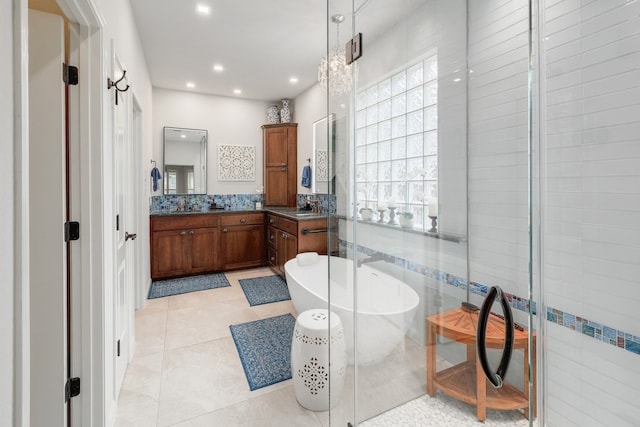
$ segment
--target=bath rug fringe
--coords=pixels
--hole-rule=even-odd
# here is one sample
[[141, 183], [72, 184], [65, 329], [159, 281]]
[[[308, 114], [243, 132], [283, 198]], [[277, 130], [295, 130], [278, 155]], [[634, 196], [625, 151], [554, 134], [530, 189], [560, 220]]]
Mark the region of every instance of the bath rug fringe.
[[223, 273], [216, 273], [214, 274], [202, 275], [163, 280], [153, 281], [150, 287], [148, 295], [148, 299], [152, 299], [192, 292], [231, 286], [226, 277]]
[[291, 299], [287, 285], [284, 279], [276, 275], [246, 279], [240, 279], [239, 282], [250, 305], [251, 306], [266, 304], [276, 302], [289, 300]]
[[289, 313], [287, 314], [235, 325], [229, 326], [233, 339], [251, 391], [271, 385], [291, 378], [291, 343], [296, 319]]

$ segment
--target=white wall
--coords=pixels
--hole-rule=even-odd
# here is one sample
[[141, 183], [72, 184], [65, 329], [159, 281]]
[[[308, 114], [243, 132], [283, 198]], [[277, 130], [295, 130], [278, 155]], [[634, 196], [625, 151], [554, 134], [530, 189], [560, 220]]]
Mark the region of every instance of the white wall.
[[[543, 198], [543, 290], [546, 303], [558, 320], [547, 323], [546, 340], [548, 424], [554, 426], [637, 426], [640, 419], [640, 327], [640, 290], [638, 279], [640, 275], [640, 69], [640, 3], [617, 1], [576, 3], [552, 1], [542, 1], [544, 16], [543, 40], [544, 112], [546, 119], [542, 154], [545, 174]], [[615, 347], [621, 333], [633, 335], [637, 340], [635, 352]], [[613, 340], [613, 346], [605, 337], [610, 334]], [[596, 339], [587, 334], [595, 329]]]
[[[207, 194], [218, 194], [255, 193], [256, 189], [263, 185], [263, 147], [261, 126], [266, 123], [266, 113], [269, 103], [257, 101], [172, 90], [153, 87], [153, 122], [151, 158], [157, 161], [159, 168], [163, 163], [163, 127], [168, 126], [208, 130]], [[256, 155], [255, 181], [231, 182], [218, 180], [218, 144], [231, 145], [254, 146]], [[160, 190], [151, 195], [162, 195]]]
[[14, 89], [17, 85], [13, 75], [14, 62], [13, 57], [13, 4], [13, 0], [0, 0], [0, 10], [6, 11], [0, 15], [0, 73], [5, 79], [5, 83], [0, 88], [0, 127], [3, 131], [5, 137], [0, 141], [0, 149], [4, 154], [0, 159], [0, 181], [4, 183], [0, 188], [0, 198], [7, 202], [0, 204], [0, 283], [2, 283], [3, 296], [0, 301], [0, 340], [3, 344], [0, 350], [0, 425], [13, 426], [14, 382], [14, 312], [15, 262], [20, 259], [15, 254], [15, 248], [14, 231], [16, 226], [14, 216], [14, 186], [16, 182], [16, 174], [19, 170], [14, 163], [14, 152], [15, 148], [14, 133]]

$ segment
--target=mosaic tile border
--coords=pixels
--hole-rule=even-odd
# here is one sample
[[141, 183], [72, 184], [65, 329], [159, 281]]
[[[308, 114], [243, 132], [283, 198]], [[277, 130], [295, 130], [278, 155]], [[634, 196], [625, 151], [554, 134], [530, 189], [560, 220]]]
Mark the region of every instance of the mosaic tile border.
[[640, 355], [640, 336], [636, 336], [614, 328], [556, 309], [549, 307], [547, 310], [547, 321], [551, 322], [600, 341], [631, 352]]
[[305, 194], [297, 193], [297, 206], [300, 207], [306, 206], [305, 205], [307, 197], [313, 197], [317, 198], [318, 202], [321, 212], [326, 213], [336, 213], [337, 199], [336, 195], [326, 194]]
[[[640, 337], [560, 310], [547, 307], [547, 321], [551, 322], [600, 341], [631, 352], [640, 355]], [[405, 269], [461, 289], [466, 290], [467, 284], [465, 279], [442, 271], [387, 254], [382, 254], [391, 258], [394, 264]], [[529, 313], [529, 306], [532, 305], [533, 314], [537, 315], [537, 303], [515, 295], [505, 293], [512, 308]], [[491, 286], [471, 281], [470, 292], [481, 296], [486, 296]], [[370, 256], [383, 253], [358, 244], [357, 251]], [[354, 249], [354, 243], [339, 239], [340, 248]]]

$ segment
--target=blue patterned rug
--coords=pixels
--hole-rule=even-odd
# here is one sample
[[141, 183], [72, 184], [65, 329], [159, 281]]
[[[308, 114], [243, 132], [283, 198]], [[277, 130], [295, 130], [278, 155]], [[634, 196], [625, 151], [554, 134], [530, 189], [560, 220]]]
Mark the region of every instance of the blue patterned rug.
[[148, 299], [152, 299], [203, 290], [231, 286], [226, 277], [223, 273], [217, 273], [215, 274], [202, 275], [171, 279], [153, 281], [149, 290]]
[[280, 276], [275, 275], [270, 276], [239, 280], [241, 286], [250, 305], [251, 306], [259, 305], [287, 300], [291, 299], [286, 282]]
[[289, 313], [287, 314], [236, 325], [229, 326], [235, 344], [251, 391], [283, 381], [291, 378], [291, 343], [296, 319]]

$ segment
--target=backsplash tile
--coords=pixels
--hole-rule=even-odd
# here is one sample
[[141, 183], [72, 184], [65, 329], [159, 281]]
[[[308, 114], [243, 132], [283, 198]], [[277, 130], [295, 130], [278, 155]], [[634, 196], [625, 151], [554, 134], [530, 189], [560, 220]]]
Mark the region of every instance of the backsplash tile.
[[[206, 211], [210, 210], [212, 205], [229, 210], [250, 210], [255, 209], [256, 202], [260, 202], [264, 204], [264, 194], [250, 194], [243, 194], [179, 195], [164, 195], [151, 197], [150, 214], [155, 214], [171, 212], [177, 212], [179, 207], [187, 211]], [[318, 194], [312, 196], [318, 199], [321, 212], [336, 213], [336, 195]], [[304, 207], [306, 199], [310, 195], [302, 194], [297, 194], [297, 207]]]

